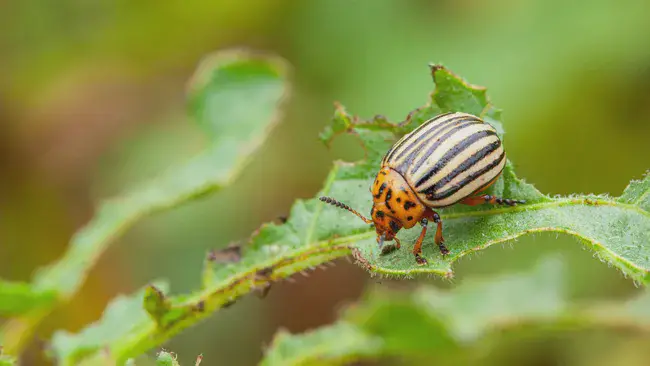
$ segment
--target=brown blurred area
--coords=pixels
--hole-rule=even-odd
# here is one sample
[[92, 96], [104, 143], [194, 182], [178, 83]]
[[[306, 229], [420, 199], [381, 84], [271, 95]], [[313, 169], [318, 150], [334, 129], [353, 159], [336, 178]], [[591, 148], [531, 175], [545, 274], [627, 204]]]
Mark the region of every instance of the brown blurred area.
[[[426, 70], [428, 62], [441, 62], [473, 83], [487, 86], [493, 102], [505, 110], [506, 147], [521, 176], [552, 195], [575, 192], [619, 194], [630, 179], [639, 178], [650, 165], [650, 25], [646, 17], [650, 8], [646, 0], [562, 2], [558, 0], [488, 1], [414, 1], [348, 2], [339, 0], [289, 1], [94, 1], [6, 1], [0, 5], [0, 278], [29, 281], [34, 270], [61, 257], [72, 234], [92, 217], [95, 202], [147, 179], [167, 166], [191, 157], [198, 150], [199, 133], [185, 114], [185, 85], [201, 56], [214, 50], [241, 46], [275, 52], [292, 62], [294, 91], [284, 119], [234, 186], [209, 197], [143, 221], [110, 247], [72, 303], [50, 316], [38, 334], [45, 339], [56, 329], [76, 330], [99, 317], [107, 302], [118, 293], [132, 291], [157, 277], [169, 278], [174, 293], [198, 288], [201, 263], [206, 251], [249, 236], [260, 224], [288, 213], [294, 199], [312, 197], [319, 188], [334, 158], [357, 158], [360, 152], [352, 139], [339, 139], [329, 151], [317, 141], [318, 133], [331, 117], [333, 101], [340, 101], [349, 111], [367, 118], [380, 113], [398, 121], [424, 102], [433, 85]], [[334, 321], [339, 308], [378, 281], [343, 259], [333, 267], [275, 286], [264, 301], [251, 296], [183, 333], [168, 344], [186, 364], [198, 354], [227, 365], [253, 365], [278, 327], [301, 331]], [[543, 253], [560, 252], [573, 267], [567, 282], [575, 299], [614, 298], [629, 294], [634, 286], [614, 270], [597, 261], [573, 239], [545, 235], [526, 238], [511, 246], [492, 248], [457, 265], [457, 277], [482, 276], [529, 267]], [[501, 365], [526, 363], [549, 348], [541, 341], [536, 351], [494, 361]], [[586, 362], [588, 347], [575, 346], [574, 365]], [[452, 283], [436, 279], [422, 279], [437, 286], [450, 287]], [[550, 365], [564, 357], [562, 352], [539, 364]], [[621, 353], [630, 354], [630, 347], [620, 346]]]

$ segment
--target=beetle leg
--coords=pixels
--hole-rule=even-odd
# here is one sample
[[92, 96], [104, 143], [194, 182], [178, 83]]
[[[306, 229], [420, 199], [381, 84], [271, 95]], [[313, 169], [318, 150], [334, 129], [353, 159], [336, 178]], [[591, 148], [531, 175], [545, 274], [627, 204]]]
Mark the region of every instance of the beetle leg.
[[422, 243], [426, 234], [428, 221], [426, 218], [423, 218], [420, 223], [422, 226], [422, 230], [413, 248], [413, 253], [415, 256], [416, 261], [419, 265], [423, 265], [428, 263], [427, 262], [421, 255], [421, 249]]
[[401, 245], [401, 244], [398, 238], [396, 237], [393, 238], [393, 239], [395, 242], [395, 247], [396, 249], [400, 249]]
[[449, 254], [449, 250], [448, 249], [444, 244], [444, 239], [442, 233], [442, 221], [438, 213], [437, 212], [433, 212], [433, 220], [437, 225], [437, 227], [435, 237], [435, 242], [438, 246], [443, 256]]
[[473, 206], [486, 203], [504, 205], [512, 206], [516, 206], [516, 204], [521, 204], [525, 203], [525, 200], [521, 200], [505, 199], [499, 197], [488, 195], [479, 195], [481, 196], [476, 196], [465, 198], [461, 203], [468, 205]]

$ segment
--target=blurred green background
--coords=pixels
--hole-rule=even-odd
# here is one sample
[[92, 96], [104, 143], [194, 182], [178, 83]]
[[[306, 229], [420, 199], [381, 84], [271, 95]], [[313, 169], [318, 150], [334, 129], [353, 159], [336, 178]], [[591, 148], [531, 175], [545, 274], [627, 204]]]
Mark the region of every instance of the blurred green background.
[[[339, 100], [350, 112], [367, 118], [379, 113], [397, 121], [425, 102], [433, 86], [426, 64], [439, 61], [474, 84], [487, 86], [492, 101], [505, 111], [506, 148], [520, 175], [549, 195], [575, 192], [620, 194], [630, 179], [639, 179], [650, 164], [650, 4], [647, 0], [614, 0], [372, 1], [315, 0], [307, 1], [135, 1], [11, 0], [0, 3], [0, 277], [28, 281], [34, 269], [60, 258], [72, 233], [92, 217], [94, 203], [197, 153], [200, 135], [186, 117], [185, 86], [200, 58], [213, 50], [242, 46], [277, 53], [292, 63], [294, 91], [283, 121], [235, 184], [217, 194], [142, 222], [110, 248], [72, 303], [49, 317], [38, 334], [45, 340], [54, 329], [76, 330], [99, 317], [108, 300], [119, 293], [132, 291], [156, 277], [168, 277], [176, 294], [197, 288], [205, 251], [245, 238], [262, 223], [287, 214], [294, 199], [314, 196], [335, 158], [357, 159], [361, 154], [353, 139], [341, 138], [328, 151], [316, 137], [333, 113], [332, 103]], [[208, 365], [254, 365], [279, 326], [297, 332], [334, 321], [338, 308], [356, 299], [366, 286], [382, 286], [347, 260], [340, 260], [336, 267], [275, 286], [264, 301], [250, 296], [178, 336], [165, 347], [178, 353], [180, 362], [190, 364], [200, 352]], [[560, 252], [572, 268], [566, 281], [572, 298], [580, 300], [625, 298], [636, 291], [633, 283], [596, 259], [574, 239], [549, 234], [526, 237], [511, 245], [495, 246], [457, 264], [456, 280], [529, 268], [541, 255]], [[640, 339], [608, 332], [587, 334], [542, 334], [504, 339], [487, 351], [483, 364], [514, 365], [578, 365], [649, 364], [650, 352]], [[39, 340], [32, 347], [26, 364], [41, 364]], [[453, 287], [453, 282], [436, 279], [421, 279], [441, 287]]]

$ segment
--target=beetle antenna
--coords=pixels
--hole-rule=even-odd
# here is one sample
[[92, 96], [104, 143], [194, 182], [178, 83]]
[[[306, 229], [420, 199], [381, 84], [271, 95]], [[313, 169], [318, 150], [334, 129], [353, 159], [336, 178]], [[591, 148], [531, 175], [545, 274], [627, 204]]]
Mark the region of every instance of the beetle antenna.
[[342, 209], [344, 209], [354, 214], [363, 220], [364, 222], [368, 224], [372, 224], [373, 222], [365, 217], [355, 210], [351, 208], [345, 204], [334, 199], [329, 197], [320, 197], [319, 199], [324, 202], [328, 203]]

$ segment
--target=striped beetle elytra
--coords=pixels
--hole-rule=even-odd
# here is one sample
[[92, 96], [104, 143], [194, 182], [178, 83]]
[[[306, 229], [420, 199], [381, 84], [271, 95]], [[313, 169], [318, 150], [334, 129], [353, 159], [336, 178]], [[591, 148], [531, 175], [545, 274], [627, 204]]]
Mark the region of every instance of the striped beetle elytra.
[[381, 167], [372, 186], [373, 203], [370, 220], [343, 203], [329, 197], [321, 197], [320, 200], [351, 212], [367, 223], [374, 225], [377, 235], [377, 241], [381, 249], [385, 241], [395, 240], [396, 250], [401, 246], [396, 234], [402, 228], [409, 229], [420, 223], [422, 230], [412, 250], [416, 261], [420, 266], [427, 263], [421, 249], [429, 220], [433, 221], [437, 226], [434, 240], [443, 256], [449, 253], [442, 234], [442, 221], [435, 208], [447, 207], [459, 203], [473, 206], [486, 203], [514, 206], [526, 202], [522, 200], [504, 199], [482, 193], [498, 179], [506, 164], [505, 151], [494, 127], [472, 114], [457, 112], [442, 114], [428, 120], [396, 142], [385, 155], [381, 163]]

